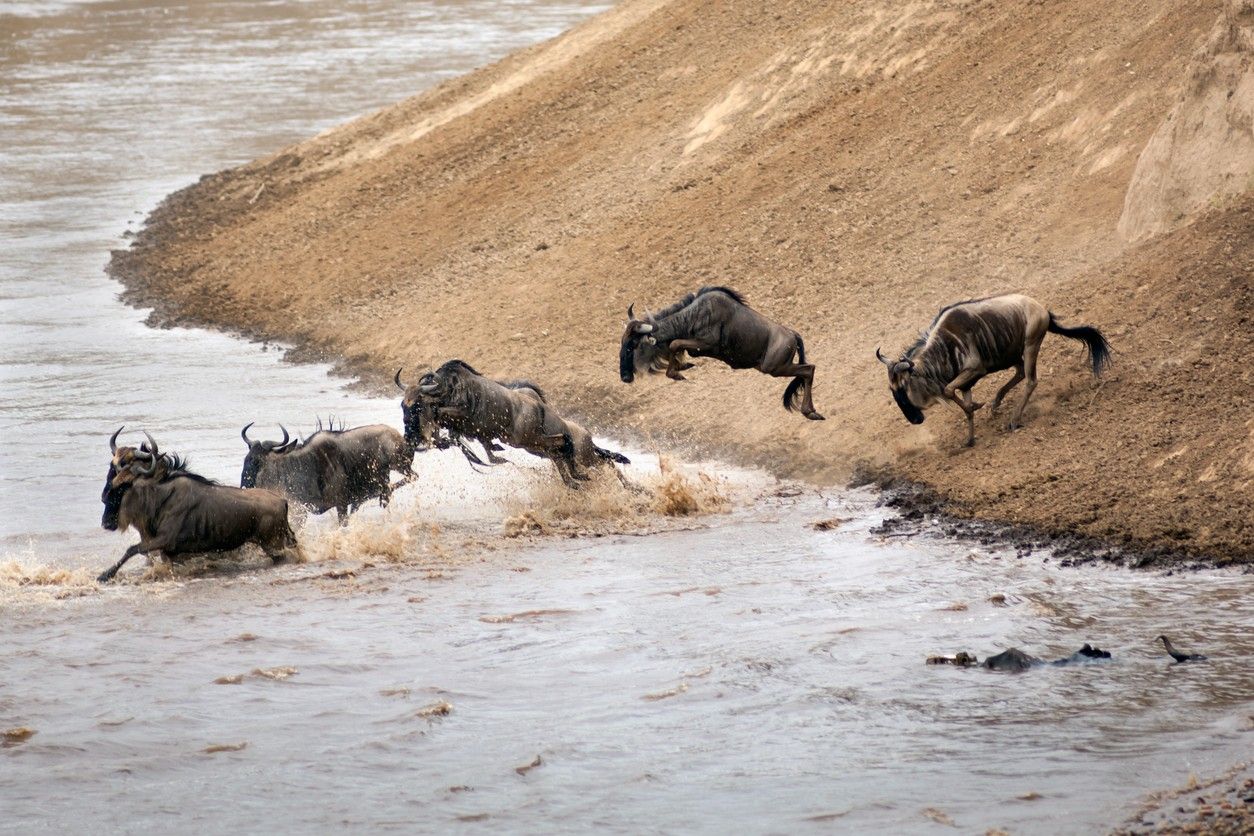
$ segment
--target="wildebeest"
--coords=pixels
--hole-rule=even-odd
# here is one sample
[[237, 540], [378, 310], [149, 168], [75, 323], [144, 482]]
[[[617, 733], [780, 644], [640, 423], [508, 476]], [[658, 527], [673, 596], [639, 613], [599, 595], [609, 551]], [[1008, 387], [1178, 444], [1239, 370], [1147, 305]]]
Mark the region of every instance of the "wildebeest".
[[188, 471], [181, 456], [160, 453], [154, 439], [145, 432], [149, 442], [139, 448], [116, 446], [121, 427], [110, 437], [111, 462], [101, 499], [104, 504], [102, 527], [110, 531], [135, 527], [141, 540], [127, 549], [121, 559], [99, 576], [99, 583], [108, 582], [133, 555], [160, 552], [169, 559], [186, 554], [230, 551], [250, 542], [260, 546], [275, 563], [290, 557], [300, 559], [301, 552], [288, 522], [288, 502], [274, 492], [224, 486]]
[[634, 317], [634, 304], [627, 309], [628, 322], [620, 344], [620, 376], [623, 382], [632, 383], [638, 371], [663, 372], [673, 380], [685, 380], [681, 372], [693, 366], [684, 360], [685, 353], [694, 357], [712, 357], [735, 369], [755, 368], [772, 377], [794, 377], [785, 390], [782, 403], [790, 412], [797, 407], [810, 420], [824, 420], [811, 403], [815, 367], [807, 361], [803, 339], [796, 331], [771, 321], [750, 307], [736, 290], [720, 286], [702, 288], [656, 314], [645, 314], [640, 320]]
[[876, 350], [876, 357], [887, 366], [891, 393], [907, 420], [914, 425], [924, 422], [923, 410], [943, 399], [953, 400], [965, 412], [968, 431], [967, 447], [975, 444], [973, 414], [984, 405], [972, 402], [971, 389], [983, 376], [1015, 367], [1016, 373], [996, 394], [989, 410], [995, 413], [1007, 393], [1026, 378], [1024, 397], [1010, 423], [1010, 429], [1018, 428], [1026, 405], [1036, 385], [1036, 365], [1040, 347], [1047, 331], [1086, 343], [1093, 372], [1097, 376], [1110, 362], [1110, 347], [1101, 333], [1092, 326], [1063, 327], [1052, 313], [1036, 300], [1020, 294], [1007, 294], [956, 303], [942, 309], [916, 342], [904, 350], [895, 362]]
[[[335, 508], [340, 522], [369, 499], [378, 498], [381, 506], [387, 506], [393, 491], [415, 478], [412, 468], [414, 449], [398, 431], [385, 425], [370, 425], [343, 430], [320, 429], [302, 443], [291, 438], [284, 427], [282, 442], [254, 441], [247, 436], [251, 423], [240, 432], [248, 448], [241, 475], [241, 487], [260, 487], [274, 490], [320, 514]], [[390, 474], [394, 470], [403, 475], [401, 481], [391, 485]]]
[[[552, 461], [564, 482], [573, 487], [586, 478], [578, 468], [591, 468], [613, 462], [628, 464], [629, 460], [620, 454], [597, 446], [584, 428], [562, 418], [547, 402], [542, 391], [533, 384], [523, 381], [503, 383], [485, 377], [467, 363], [455, 358], [408, 387], [402, 404], [408, 441], [416, 447], [437, 445], [438, 432], [445, 431], [452, 442], [462, 444], [463, 452], [470, 456], [461, 439], [470, 438], [479, 441], [491, 457], [494, 443], [498, 441]], [[395, 382], [402, 387], [398, 371]], [[624, 476], [615, 469], [615, 473], [625, 482]]]
[[[455, 444], [472, 465], [486, 466], [510, 463], [496, 454], [504, 449], [490, 437], [479, 437], [476, 433], [483, 431], [485, 426], [470, 419], [446, 413], [439, 422], [434, 415], [435, 401], [432, 397], [423, 395], [418, 387], [434, 382], [434, 373], [428, 372], [421, 377], [417, 384], [407, 386], [401, 380], [402, 369], [398, 369], [394, 377], [397, 388], [403, 392], [402, 411], [406, 439], [416, 450], [432, 446], [444, 450]], [[547, 397], [538, 385], [528, 380], [493, 380], [503, 387], [533, 396], [543, 404], [547, 404]], [[480, 458], [466, 443], [467, 438], [479, 441], [485, 452], [487, 462]]]

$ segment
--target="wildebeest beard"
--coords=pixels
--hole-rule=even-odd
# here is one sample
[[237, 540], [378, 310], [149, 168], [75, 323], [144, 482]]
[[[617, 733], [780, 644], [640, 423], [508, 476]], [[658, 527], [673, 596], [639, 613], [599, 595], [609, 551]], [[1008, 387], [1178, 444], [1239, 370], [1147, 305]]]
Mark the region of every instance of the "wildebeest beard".
[[112, 483], [116, 475], [116, 469], [111, 463], [108, 473], [105, 487], [102, 492], [101, 499], [104, 506], [101, 522], [102, 528], [111, 531], [117, 531], [119, 524], [119, 515], [121, 504], [127, 490], [131, 487], [130, 483], [115, 488]]

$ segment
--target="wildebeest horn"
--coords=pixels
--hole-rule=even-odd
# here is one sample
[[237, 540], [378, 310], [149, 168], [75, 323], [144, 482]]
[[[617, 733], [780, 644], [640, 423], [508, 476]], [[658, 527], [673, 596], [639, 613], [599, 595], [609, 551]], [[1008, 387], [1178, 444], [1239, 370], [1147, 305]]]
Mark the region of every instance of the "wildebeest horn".
[[655, 330], [655, 326], [651, 324], [647, 323], [641, 323], [636, 326], [636, 331], [639, 333], [649, 333]]
[[913, 364], [911, 361], [903, 360], [892, 365], [891, 370], [896, 373], [913, 370]]
[[144, 434], [147, 438], [148, 442], [148, 451], [151, 457], [151, 462], [149, 466], [146, 470], [136, 468], [135, 472], [143, 476], [151, 476], [155, 471], [160, 460], [160, 454], [156, 443], [152, 436], [145, 429]]
[[407, 390], [400, 378], [403, 368], [403, 367], [397, 370], [394, 378], [397, 388], [403, 391]]
[[247, 434], [248, 429], [252, 427], [255, 422], [251, 422], [244, 426], [241, 431], [241, 436], [245, 444], [251, 448], [252, 443], [248, 437]]
[[419, 391], [423, 394], [433, 394], [438, 388], [438, 383], [434, 382], [421, 384], [419, 387]]
[[634, 319], [634, 302], [628, 306], [627, 313], [629, 320]]
[[283, 441], [269, 445], [271, 450], [283, 447], [290, 441], [290, 435], [283, 425], [280, 423], [280, 428], [283, 434]]
[[891, 365], [893, 363], [890, 359], [883, 355], [879, 347], [877, 347], [876, 352], [876, 356], [879, 361], [887, 366]]
[[111, 453], [112, 454], [116, 455], [117, 450], [116, 439], [124, 428], [124, 426], [120, 426], [111, 437], [109, 442]]

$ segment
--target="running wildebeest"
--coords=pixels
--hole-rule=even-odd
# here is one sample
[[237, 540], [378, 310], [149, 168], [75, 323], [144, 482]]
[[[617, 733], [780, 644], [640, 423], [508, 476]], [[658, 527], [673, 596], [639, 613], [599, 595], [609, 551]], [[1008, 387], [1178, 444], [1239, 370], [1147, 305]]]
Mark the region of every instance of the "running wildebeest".
[[[414, 449], [399, 432], [385, 425], [370, 425], [343, 430], [319, 429], [303, 443], [291, 438], [283, 427], [283, 441], [252, 441], [247, 434], [251, 422], [240, 433], [248, 448], [241, 475], [241, 487], [260, 487], [276, 491], [320, 514], [335, 507], [340, 522], [369, 499], [378, 498], [380, 505], [386, 507], [393, 491], [415, 478], [412, 468]], [[394, 469], [404, 477], [395, 484], [390, 484], [390, 474]]]
[[1036, 365], [1040, 347], [1047, 331], [1086, 343], [1094, 375], [1099, 375], [1110, 362], [1110, 347], [1101, 333], [1092, 326], [1063, 327], [1052, 313], [1037, 301], [1021, 294], [1007, 294], [953, 304], [942, 309], [925, 332], [893, 362], [876, 349], [876, 357], [887, 366], [891, 393], [904, 415], [912, 425], [924, 422], [923, 411], [939, 400], [953, 400], [966, 415], [968, 433], [967, 446], [975, 445], [974, 413], [984, 405], [972, 402], [971, 389], [984, 376], [1014, 367], [1017, 372], [996, 394], [989, 412], [995, 413], [1008, 392], [1026, 378], [1025, 394], [1011, 421], [1010, 429], [1020, 428], [1023, 412], [1036, 386]]
[[645, 314], [642, 319], [635, 319], [634, 304], [627, 309], [628, 321], [620, 346], [620, 376], [623, 382], [632, 383], [638, 371], [664, 372], [673, 380], [685, 380], [681, 372], [694, 366], [684, 360], [685, 353], [694, 357], [712, 357], [735, 369], [754, 368], [770, 376], [794, 378], [785, 389], [782, 402], [789, 411], [797, 409], [810, 420], [824, 420], [813, 406], [812, 393], [815, 367], [807, 362], [803, 339], [796, 331], [771, 321], [750, 307], [737, 291], [724, 287], [704, 287], [655, 314]]
[[101, 527], [113, 531], [134, 527], [142, 539], [127, 549], [121, 559], [99, 576], [99, 582], [107, 583], [132, 556], [160, 551], [168, 560], [187, 554], [230, 551], [250, 542], [260, 546], [275, 563], [291, 557], [301, 559], [301, 552], [288, 522], [288, 502], [280, 496], [267, 490], [242, 489], [221, 485], [186, 470], [185, 460], [176, 455], [161, 453], [152, 437], [145, 432], [149, 442], [139, 448], [116, 446], [121, 427], [110, 437], [111, 462], [101, 498], [105, 507]]
[[[434, 413], [435, 403], [431, 397], [423, 395], [419, 387], [434, 382], [434, 373], [430, 372], [423, 375], [416, 384], [408, 386], [401, 381], [402, 369], [398, 369], [394, 377], [396, 387], [403, 392], [402, 409], [406, 440], [418, 450], [431, 446], [444, 450], [455, 443], [472, 466], [489, 466], [510, 463], [495, 454], [505, 450], [491, 438], [480, 438], [475, 434], [484, 428], [469, 418], [446, 414], [441, 421], [436, 421]], [[543, 404], [547, 404], [547, 397], [537, 384], [526, 380], [496, 381], [502, 387], [532, 395]], [[487, 462], [479, 458], [466, 442], [468, 437], [479, 442], [485, 451]]]
[[[494, 443], [498, 441], [552, 461], [565, 484], [571, 487], [588, 478], [578, 470], [614, 463], [628, 464], [629, 460], [620, 454], [597, 446], [584, 428], [559, 416], [549, 405], [537, 386], [524, 382], [501, 383], [486, 377], [461, 360], [450, 360], [407, 389], [402, 405], [409, 442], [416, 447], [434, 445], [440, 430], [446, 431], [451, 439], [462, 445], [463, 452], [471, 458], [461, 439], [468, 438], [478, 440], [491, 457]], [[618, 478], [626, 484], [625, 477], [615, 468]], [[398, 371], [395, 382], [401, 385]]]

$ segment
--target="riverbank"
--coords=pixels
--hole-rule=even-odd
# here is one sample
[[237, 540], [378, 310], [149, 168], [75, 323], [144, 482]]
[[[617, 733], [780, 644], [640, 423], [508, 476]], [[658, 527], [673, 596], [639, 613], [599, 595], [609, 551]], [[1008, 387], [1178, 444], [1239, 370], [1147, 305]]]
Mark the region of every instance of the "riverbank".
[[[249, 165], [211, 175], [168, 199], [110, 268], [135, 304], [152, 305], [156, 322], [203, 324], [297, 345], [305, 356], [332, 358], [381, 387], [398, 365], [412, 369], [458, 355], [493, 375], [532, 377], [590, 426], [646, 445], [766, 467], [782, 476], [836, 484], [869, 467], [929, 485], [951, 513], [1221, 564], [1254, 561], [1254, 373], [1243, 360], [1254, 346], [1254, 198], [1240, 188], [1212, 186], [1180, 159], [1224, 160], [1232, 147], [1172, 127], [1215, 98], [1213, 88], [1248, 63], [1248, 14], [1241, 2], [1152, 3], [1114, 11], [1080, 2], [1006, 7], [980, 2], [914, 5], [732, 2], [713, 9], [692, 0], [630, 0], [556, 39]], [[1085, 372], [1081, 349], [1054, 336], [1046, 341], [1026, 429], [1010, 434], [981, 413], [976, 448], [962, 449], [961, 418], [939, 406], [916, 428], [898, 414], [873, 351], [906, 345], [944, 303], [1006, 290], [1036, 295], [1065, 322], [1097, 324], [1116, 348], [1115, 366], [1099, 385]], [[702, 363], [683, 384], [650, 377], [627, 387], [617, 380], [617, 345], [627, 304], [658, 309], [701, 284], [736, 286], [761, 311], [800, 330], [817, 369], [816, 403], [829, 421], [812, 425], [780, 409], [780, 381]], [[1193, 208], [1160, 196], [1200, 192], [1206, 198]]]

